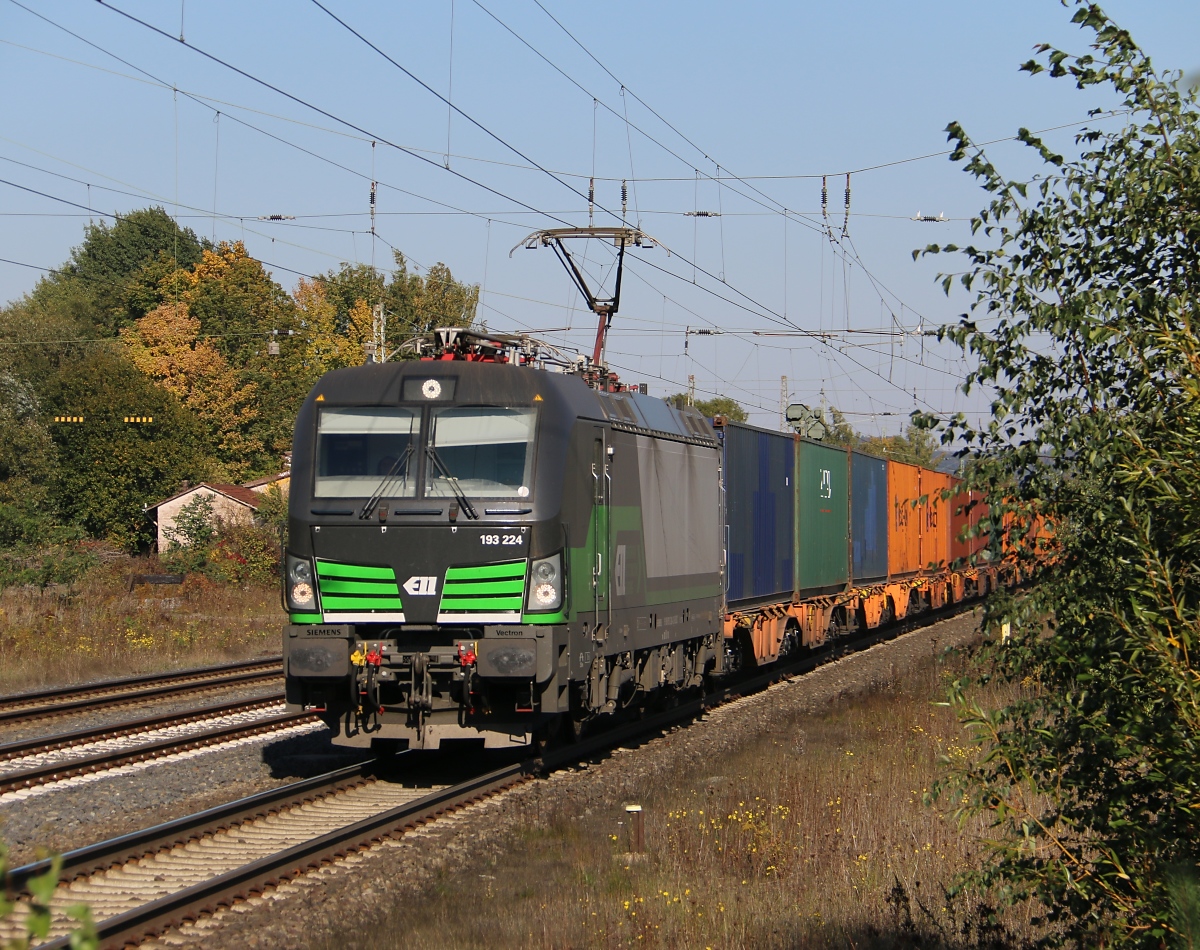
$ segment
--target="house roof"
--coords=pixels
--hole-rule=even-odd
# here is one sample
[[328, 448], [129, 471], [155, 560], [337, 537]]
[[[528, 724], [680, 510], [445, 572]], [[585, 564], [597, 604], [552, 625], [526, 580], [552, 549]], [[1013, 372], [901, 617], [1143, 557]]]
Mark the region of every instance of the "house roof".
[[243, 487], [253, 489], [257, 489], [272, 484], [272, 483], [290, 478], [290, 471], [284, 471], [273, 475], [243, 483]]
[[252, 508], [256, 509], [261, 502], [261, 496], [248, 487], [238, 485], [218, 483], [201, 483], [235, 500], [243, 503]]
[[256, 510], [263, 499], [259, 494], [248, 487], [224, 483], [214, 483], [202, 482], [181, 491], [157, 503], [147, 506], [147, 510], [153, 510], [167, 503], [202, 489], [206, 489], [218, 493], [246, 506]]

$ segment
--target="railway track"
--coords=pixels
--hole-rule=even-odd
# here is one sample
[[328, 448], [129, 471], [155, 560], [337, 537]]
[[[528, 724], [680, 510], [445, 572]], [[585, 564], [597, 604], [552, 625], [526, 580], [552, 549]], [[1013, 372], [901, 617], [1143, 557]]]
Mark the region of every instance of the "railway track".
[[279, 656], [264, 659], [162, 674], [151, 674], [78, 686], [55, 688], [0, 698], [0, 726], [80, 712], [88, 712], [121, 705], [145, 702], [174, 695], [204, 690], [246, 686], [280, 679], [282, 675], [282, 661]]
[[[30, 738], [0, 745], [0, 795], [84, 775], [89, 775], [255, 735], [265, 734], [318, 720], [312, 714], [284, 712], [282, 693], [272, 693], [221, 705], [156, 715], [114, 725], [89, 728], [47, 737]], [[216, 721], [211, 728], [197, 729], [197, 725]]]
[[[376, 761], [368, 762], [262, 793], [194, 815], [65, 854], [56, 909], [81, 901], [91, 904], [103, 946], [119, 948], [241, 900], [477, 800], [481, 800], [545, 772], [607, 753], [630, 742], [644, 741], [720, 706], [755, 694], [777, 682], [799, 676], [837, 656], [862, 650], [960, 612], [950, 607], [885, 631], [876, 631], [848, 643], [837, 643], [785, 666], [753, 676], [644, 719], [620, 725], [578, 743], [451, 784], [403, 787], [387, 780]], [[13, 870], [9, 888], [20, 895], [28, 880], [50, 866], [45, 860]], [[68, 947], [62, 915], [56, 915], [56, 927], [46, 948]]]

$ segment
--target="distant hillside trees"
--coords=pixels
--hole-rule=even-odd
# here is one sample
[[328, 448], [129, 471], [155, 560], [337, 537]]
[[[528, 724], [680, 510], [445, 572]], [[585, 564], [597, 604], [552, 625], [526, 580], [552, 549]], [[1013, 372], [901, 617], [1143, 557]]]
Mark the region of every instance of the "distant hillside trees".
[[910, 422], [902, 435], [882, 436], [862, 436], [855, 447], [861, 451], [897, 461], [929, 468], [935, 468], [946, 455], [940, 448], [938, 438], [927, 428]]
[[[213, 478], [235, 482], [277, 472], [291, 446], [294, 415], [313, 384], [327, 370], [362, 363], [375, 302], [385, 305], [390, 349], [431, 327], [474, 323], [479, 287], [459, 282], [442, 263], [418, 276], [398, 252], [390, 273], [352, 263], [313, 279], [302, 279], [293, 295], [278, 284], [239, 241], [214, 244], [177, 225], [162, 208], [148, 208], [85, 229], [83, 241], [63, 267], [41, 280], [30, 294], [0, 309], [0, 582], [50, 576], [35, 569], [9, 570], [4, 564], [34, 564], [36, 549], [84, 535], [134, 550], [149, 543], [152, 532], [142, 509], [175, 491], [183, 481]], [[83, 418], [84, 422], [55, 422], [53, 417]]]
[[[717, 396], [707, 400], [697, 400], [692, 404], [700, 413], [709, 418], [722, 416], [733, 422], [746, 422], [749, 417], [745, 409], [733, 398], [724, 396]], [[678, 407], [688, 406], [688, 395], [684, 393], [678, 393], [667, 397], [667, 401]]]

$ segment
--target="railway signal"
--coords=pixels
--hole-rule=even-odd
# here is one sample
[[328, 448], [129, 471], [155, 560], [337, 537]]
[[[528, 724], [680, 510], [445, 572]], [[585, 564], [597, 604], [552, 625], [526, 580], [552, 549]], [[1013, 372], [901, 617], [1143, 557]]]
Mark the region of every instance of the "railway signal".
[[793, 430], [804, 437], [816, 440], [822, 440], [826, 434], [826, 428], [823, 418], [823, 414], [802, 404], [792, 404], [786, 407], [785, 416], [786, 420]]

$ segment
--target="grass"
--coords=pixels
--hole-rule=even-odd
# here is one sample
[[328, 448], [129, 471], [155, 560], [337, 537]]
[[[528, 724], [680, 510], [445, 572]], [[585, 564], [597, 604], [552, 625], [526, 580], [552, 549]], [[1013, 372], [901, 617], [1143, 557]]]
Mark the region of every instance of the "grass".
[[73, 585], [46, 588], [12, 587], [0, 590], [0, 694], [102, 678], [226, 662], [279, 651], [280, 628], [284, 620], [277, 587], [239, 586], [216, 583], [198, 574], [188, 575], [180, 586], [139, 586], [130, 592], [128, 583], [130, 575], [159, 571], [157, 564], [149, 560], [121, 557], [99, 564]]
[[1021, 920], [1009, 919], [1007, 932], [993, 930], [979, 904], [948, 903], [943, 888], [978, 855], [976, 840], [921, 800], [939, 772], [938, 758], [966, 756], [952, 712], [930, 701], [943, 695], [944, 668], [932, 665], [919, 676], [856, 699], [826, 715], [783, 718], [770, 734], [720, 759], [698, 762], [664, 782], [661, 774], [641, 780], [634, 799], [645, 807], [646, 854], [628, 859], [625, 800], [580, 814], [570, 806], [519, 832], [498, 857], [442, 877], [431, 893], [397, 902], [364, 935], [339, 942], [339, 949], [542, 947], [566, 948], [667, 947], [988, 947], [1017, 945], [1030, 936]]

